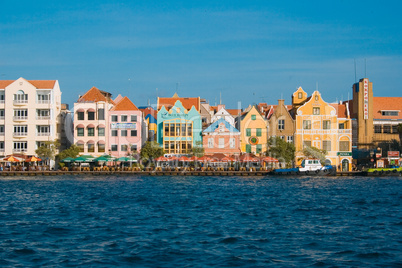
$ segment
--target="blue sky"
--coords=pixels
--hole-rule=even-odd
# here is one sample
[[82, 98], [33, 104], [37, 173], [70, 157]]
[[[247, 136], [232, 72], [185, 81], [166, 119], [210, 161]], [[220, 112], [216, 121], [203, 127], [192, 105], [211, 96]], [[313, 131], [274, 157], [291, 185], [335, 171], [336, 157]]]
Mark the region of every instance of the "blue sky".
[[236, 108], [240, 100], [243, 107], [253, 103], [264, 102], [275, 105], [281, 97], [289, 104], [291, 94], [300, 86], [310, 94], [318, 87], [325, 101], [346, 100], [355, 80], [354, 60], [358, 79], [367, 76], [374, 84], [374, 96], [402, 96], [399, 81], [402, 70], [402, 20], [400, 15], [401, 1], [266, 1], [81, 1], [3, 1], [0, 10], [0, 79], [15, 79], [22, 77], [31, 80], [42, 80], [58, 79], [63, 93], [62, 101], [71, 105], [93, 85], [116, 96], [120, 93], [129, 97], [138, 106], [156, 102], [156, 95], [169, 98], [177, 90], [181, 97], [204, 97], [212, 104], [218, 103], [221, 92], [223, 102], [230, 108]]

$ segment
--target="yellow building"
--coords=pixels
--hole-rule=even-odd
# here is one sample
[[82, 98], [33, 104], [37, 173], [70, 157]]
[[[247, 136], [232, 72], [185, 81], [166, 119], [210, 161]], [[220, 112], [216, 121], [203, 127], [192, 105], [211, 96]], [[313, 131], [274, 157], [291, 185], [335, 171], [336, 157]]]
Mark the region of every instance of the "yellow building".
[[240, 124], [241, 136], [240, 135], [241, 152], [251, 153], [258, 154], [264, 153], [267, 149], [267, 122], [264, 118], [258, 111], [255, 106], [251, 106], [251, 108], [247, 112], [243, 114], [240, 120]]
[[352, 169], [352, 154], [351, 150], [352, 136], [352, 127], [349, 110], [348, 103], [332, 104], [327, 103], [321, 98], [321, 94], [316, 90], [311, 97], [307, 98], [307, 94], [300, 87], [293, 95], [292, 100], [296, 107], [295, 123], [296, 125], [295, 141], [296, 153], [296, 164], [299, 165], [304, 157], [302, 153], [303, 148], [307, 146], [327, 150], [326, 160], [326, 164], [336, 166], [338, 170], [349, 171]]

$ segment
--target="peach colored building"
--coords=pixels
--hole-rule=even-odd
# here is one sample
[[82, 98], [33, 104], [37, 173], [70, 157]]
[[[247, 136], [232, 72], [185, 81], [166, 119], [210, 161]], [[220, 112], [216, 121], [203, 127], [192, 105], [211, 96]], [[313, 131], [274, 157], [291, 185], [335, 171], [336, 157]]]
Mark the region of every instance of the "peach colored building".
[[80, 97], [74, 105], [74, 142], [80, 149], [80, 154], [90, 154], [94, 156], [99, 156], [107, 153], [108, 143], [108, 127], [109, 123], [108, 112], [115, 104], [111, 97], [110, 93], [100, 90], [93, 86], [90, 90]]
[[205, 154], [209, 154], [222, 153], [227, 155], [240, 154], [240, 131], [235, 128], [231, 123], [222, 118], [214, 122], [202, 132], [203, 138], [203, 147], [205, 151]]
[[122, 97], [109, 112], [109, 122], [110, 122], [108, 139], [109, 141], [108, 153], [116, 157], [121, 157], [126, 156], [134, 152], [138, 152], [141, 150], [143, 141], [142, 132], [142, 126], [143, 122], [142, 113], [132, 102], [128, 97]]
[[[35, 150], [47, 141], [53, 141], [61, 138], [61, 131], [63, 122], [60, 118], [61, 104], [61, 91], [57, 80], [27, 80], [23, 78], [15, 80], [0, 80], [0, 156], [15, 155], [31, 156], [36, 155]], [[55, 162], [51, 161], [49, 165], [53, 166]]]

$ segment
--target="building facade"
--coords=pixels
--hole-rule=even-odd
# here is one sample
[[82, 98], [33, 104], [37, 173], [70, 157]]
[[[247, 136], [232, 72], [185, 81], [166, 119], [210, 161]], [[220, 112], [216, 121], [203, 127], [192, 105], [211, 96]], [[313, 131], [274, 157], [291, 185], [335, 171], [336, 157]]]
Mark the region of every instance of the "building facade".
[[220, 118], [214, 122], [202, 132], [203, 138], [203, 146], [205, 154], [209, 154], [222, 153], [226, 155], [239, 155], [241, 151], [240, 150], [240, 131], [235, 128], [231, 123], [222, 118]]
[[143, 143], [142, 136], [142, 128], [143, 120], [142, 113], [132, 102], [128, 97], [123, 97], [117, 102], [115, 106], [111, 108], [108, 114], [110, 125], [109, 127], [110, 135], [108, 135], [108, 154], [117, 157], [123, 157], [136, 152], [140, 152]]
[[242, 116], [237, 119], [240, 121], [240, 133], [241, 131], [240, 139], [241, 147], [241, 152], [248, 153], [261, 154], [266, 152], [267, 150], [268, 133], [267, 126], [267, 122], [263, 116], [260, 113], [255, 106], [251, 106]]
[[287, 106], [284, 104], [284, 100], [278, 100], [278, 105], [271, 105], [266, 113], [266, 118], [268, 122], [268, 136], [271, 137], [277, 136], [290, 143], [294, 143], [295, 123], [293, 118], [290, 113], [292, 106]]
[[80, 154], [89, 154], [95, 156], [99, 156], [108, 153], [107, 148], [109, 148], [108, 140], [109, 130], [109, 118], [108, 114], [110, 109], [116, 104], [111, 98], [111, 94], [93, 87], [80, 97], [74, 105], [74, 143], [80, 148]]
[[[27, 80], [23, 78], [15, 80], [0, 80], [0, 155], [4, 156], [11, 155], [32, 156], [36, 155], [35, 150], [41, 146], [47, 141], [53, 141], [57, 139], [61, 140], [61, 131], [63, 122], [59, 116], [61, 109], [61, 91], [57, 80]], [[55, 164], [51, 161], [51, 165]]]
[[[315, 91], [310, 98], [305, 98], [305, 102], [300, 105], [296, 110], [295, 127], [296, 164], [300, 165], [303, 158], [305, 158], [302, 152], [305, 147], [313, 147], [327, 151], [326, 160], [326, 164], [336, 166], [338, 170], [349, 171], [352, 169], [352, 154], [351, 150], [352, 140], [352, 126], [348, 107], [344, 104], [330, 104], [325, 102], [318, 91]], [[302, 92], [298, 88], [297, 95]]]

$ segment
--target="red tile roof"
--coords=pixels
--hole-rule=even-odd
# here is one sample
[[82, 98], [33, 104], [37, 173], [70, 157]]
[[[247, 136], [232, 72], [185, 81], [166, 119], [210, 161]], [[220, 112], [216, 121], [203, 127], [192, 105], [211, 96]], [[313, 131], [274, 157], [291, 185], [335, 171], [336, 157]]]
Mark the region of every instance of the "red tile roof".
[[[39, 89], [53, 89], [56, 82], [56, 80], [26, 80], [34, 86]], [[16, 81], [17, 80], [0, 80], [0, 88], [3, 89], [8, 86], [12, 83]]]
[[168, 98], [164, 98], [158, 97], [158, 104], [157, 109], [160, 110], [164, 105], [167, 110], [169, 110], [173, 107], [177, 100], [179, 100], [182, 104], [185, 109], [189, 110], [194, 106], [197, 111], [200, 111], [200, 97], [194, 98], [179, 98], [181, 97], [175, 98], [176, 97]]
[[138, 111], [138, 109], [128, 97], [124, 97], [110, 110], [113, 111]]
[[[373, 97], [373, 115], [374, 119], [402, 119], [402, 97]], [[382, 111], [399, 111], [398, 116], [383, 116], [381, 112]]]
[[[101, 91], [95, 87], [92, 87], [91, 89], [87, 91], [84, 95], [79, 98], [77, 102], [102, 102], [100, 101], [108, 102], [114, 104], [115, 104], [114, 101], [102, 94], [102, 91]], [[109, 94], [108, 92], [107, 94]]]
[[226, 109], [227, 112], [233, 116], [237, 116], [241, 114], [242, 112], [242, 110], [240, 109]]
[[[338, 118], [347, 118], [351, 116], [349, 112], [349, 116], [347, 110], [346, 103], [341, 104], [333, 103], [329, 103], [329, 105], [333, 106], [335, 108], [336, 112]], [[349, 110], [350, 112], [350, 107]]]

